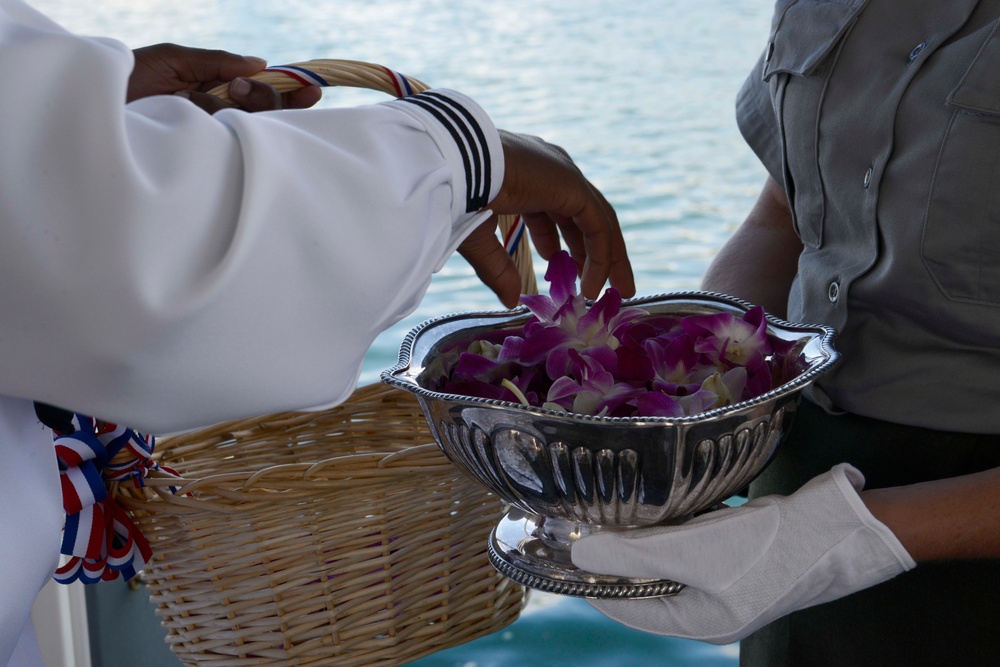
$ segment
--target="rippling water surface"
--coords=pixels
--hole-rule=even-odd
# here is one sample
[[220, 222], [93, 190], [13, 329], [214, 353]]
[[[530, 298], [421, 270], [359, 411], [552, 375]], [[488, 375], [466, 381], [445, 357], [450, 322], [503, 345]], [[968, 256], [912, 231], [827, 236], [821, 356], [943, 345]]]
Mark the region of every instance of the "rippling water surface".
[[[733, 99], [766, 39], [772, 0], [634, 0], [627, 2], [576, 0], [477, 2], [470, 0], [177, 0], [152, 2], [147, 0], [38, 0], [32, 3], [73, 30], [118, 38], [132, 47], [167, 41], [261, 56], [276, 64], [320, 58], [346, 58], [380, 63], [434, 85], [458, 89], [476, 98], [502, 128], [540, 135], [564, 147], [617, 209], [630, 249], [640, 295], [696, 288], [709, 261], [749, 209], [764, 178], [764, 171], [743, 143], [734, 122]], [[660, 664], [735, 665], [736, 647], [718, 648], [629, 631], [606, 620], [582, 602], [536, 594], [521, 620], [505, 631], [417, 662], [422, 667], [485, 667], [545, 665], [628, 666]], [[422, 320], [449, 312], [500, 306], [457, 256], [436, 276], [419, 310], [378, 339], [367, 358], [362, 382], [377, 382], [378, 373], [395, 362], [398, 346], [407, 331]], [[326, 92], [323, 105], [359, 104], [383, 98], [369, 91], [335, 90]], [[539, 275], [545, 266], [535, 259]]]

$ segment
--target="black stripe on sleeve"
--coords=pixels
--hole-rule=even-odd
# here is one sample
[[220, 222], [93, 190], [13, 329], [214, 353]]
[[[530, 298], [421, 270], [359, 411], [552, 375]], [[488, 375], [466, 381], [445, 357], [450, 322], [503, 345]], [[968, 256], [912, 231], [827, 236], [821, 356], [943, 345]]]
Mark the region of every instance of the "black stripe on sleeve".
[[[443, 126], [449, 131], [462, 157], [466, 180], [467, 213], [481, 210], [488, 202], [490, 187], [490, 171], [489, 152], [483, 131], [470, 112], [452, 99], [436, 93], [423, 93], [400, 99], [400, 101], [415, 104], [429, 113]], [[485, 169], [483, 165], [484, 159], [486, 164]]]
[[472, 113], [466, 108], [454, 100], [439, 93], [430, 91], [425, 93], [426, 96], [439, 100], [455, 108], [464, 118], [468, 128], [475, 134], [476, 140], [472, 147], [478, 147], [481, 152], [483, 169], [476, 195], [482, 199], [481, 208], [487, 204], [491, 186], [491, 157], [487, 140], [481, 127]]

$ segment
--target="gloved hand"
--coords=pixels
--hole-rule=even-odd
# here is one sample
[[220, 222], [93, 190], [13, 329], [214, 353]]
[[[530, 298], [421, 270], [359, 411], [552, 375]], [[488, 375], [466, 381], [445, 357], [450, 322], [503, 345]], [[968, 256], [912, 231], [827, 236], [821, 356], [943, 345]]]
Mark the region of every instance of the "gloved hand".
[[847, 463], [813, 479], [790, 496], [765, 496], [738, 507], [708, 512], [681, 525], [599, 533], [579, 539], [573, 546], [572, 559], [576, 566], [592, 572], [619, 576], [668, 579], [688, 585], [676, 597], [626, 600], [588, 600], [595, 608], [616, 621], [647, 632], [723, 644], [737, 641], [764, 625], [791, 612], [848, 595], [891, 578], [917, 565], [896, 537], [867, 510], [858, 494], [865, 482], [862, 474]]

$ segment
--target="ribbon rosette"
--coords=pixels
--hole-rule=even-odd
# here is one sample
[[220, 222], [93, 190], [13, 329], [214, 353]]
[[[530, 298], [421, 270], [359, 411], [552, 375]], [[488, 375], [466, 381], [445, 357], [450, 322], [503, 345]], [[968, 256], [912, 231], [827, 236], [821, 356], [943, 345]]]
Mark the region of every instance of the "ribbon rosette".
[[60, 553], [71, 558], [55, 571], [54, 578], [61, 583], [68, 584], [78, 580], [88, 584], [121, 578], [128, 580], [146, 565], [152, 554], [149, 543], [129, 516], [108, 493], [106, 482], [133, 479], [138, 486], [154, 470], [177, 476], [174, 470], [158, 465], [152, 458], [155, 439], [127, 428], [77, 414], [62, 429], [71, 424], [73, 430], [69, 432], [53, 429], [55, 449], [59, 465], [64, 508], [67, 514]]

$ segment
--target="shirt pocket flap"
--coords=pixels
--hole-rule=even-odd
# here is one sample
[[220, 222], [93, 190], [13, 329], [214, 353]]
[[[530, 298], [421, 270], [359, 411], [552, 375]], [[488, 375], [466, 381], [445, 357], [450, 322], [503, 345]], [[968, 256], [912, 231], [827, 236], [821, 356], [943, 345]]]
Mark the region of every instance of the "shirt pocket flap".
[[1000, 20], [994, 26], [988, 38], [958, 84], [951, 92], [946, 100], [947, 104], [978, 113], [1000, 115], [1000, 88], [998, 76], [1000, 69]]
[[[798, 75], [808, 75], [814, 72], [831, 52], [849, 28], [868, 0], [838, 1], [800, 0], [781, 0], [773, 21], [771, 37], [767, 47], [763, 76], [765, 81], [778, 72]], [[779, 8], [782, 4], [786, 5], [784, 9]]]

